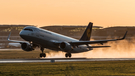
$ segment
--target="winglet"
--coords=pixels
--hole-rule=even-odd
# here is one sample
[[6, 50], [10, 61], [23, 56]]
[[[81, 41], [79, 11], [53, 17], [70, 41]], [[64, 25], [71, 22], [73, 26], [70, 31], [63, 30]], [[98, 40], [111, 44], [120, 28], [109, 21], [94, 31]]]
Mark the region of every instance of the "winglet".
[[126, 31], [125, 36], [124, 34], [123, 38], [119, 39], [116, 40], [121, 40], [125, 39], [126, 36], [128, 31]]
[[10, 40], [10, 39], [11, 31], [7, 39], [9, 42]]
[[22, 44], [23, 43], [28, 43], [28, 44], [30, 43], [26, 41], [22, 41], [14, 40], [10, 40], [11, 31], [7, 39], [9, 41], [18, 43]]

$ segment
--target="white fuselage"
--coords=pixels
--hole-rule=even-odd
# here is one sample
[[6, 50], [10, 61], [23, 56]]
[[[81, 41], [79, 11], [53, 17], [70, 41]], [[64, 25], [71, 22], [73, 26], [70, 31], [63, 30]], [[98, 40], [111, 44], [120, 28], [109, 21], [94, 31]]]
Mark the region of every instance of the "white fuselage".
[[[70, 42], [79, 41], [79, 40], [69, 37], [56, 33], [46, 30], [38, 28], [31, 26], [27, 26], [29, 27], [25, 27], [20, 33], [20, 36], [25, 40], [31, 42], [31, 41], [36, 44], [38, 44], [38, 45], [43, 47], [46, 48], [51, 49], [57, 51], [63, 51], [63, 50], [59, 48], [59, 45], [56, 45], [53, 43], [58, 42]], [[93, 49], [86, 48], [88, 47], [85, 45], [79, 45], [78, 47], [72, 48], [74, 49], [69, 52], [74, 53], [85, 52]]]

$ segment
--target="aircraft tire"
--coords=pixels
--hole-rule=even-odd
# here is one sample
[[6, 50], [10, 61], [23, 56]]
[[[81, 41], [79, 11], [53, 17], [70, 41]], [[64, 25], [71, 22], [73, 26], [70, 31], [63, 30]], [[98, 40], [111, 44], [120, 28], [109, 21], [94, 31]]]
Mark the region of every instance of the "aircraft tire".
[[71, 57], [72, 56], [71, 53], [66, 53], [65, 55], [66, 59], [67, 57]]
[[40, 57], [46, 57], [46, 54], [44, 53], [40, 53]]
[[70, 52], [68, 56], [71, 57], [71, 53]]
[[43, 53], [43, 57], [46, 57], [46, 55], [47, 54]]
[[40, 53], [40, 57], [42, 57], [42, 53]]
[[65, 55], [66, 59], [68, 56], [67, 52]]

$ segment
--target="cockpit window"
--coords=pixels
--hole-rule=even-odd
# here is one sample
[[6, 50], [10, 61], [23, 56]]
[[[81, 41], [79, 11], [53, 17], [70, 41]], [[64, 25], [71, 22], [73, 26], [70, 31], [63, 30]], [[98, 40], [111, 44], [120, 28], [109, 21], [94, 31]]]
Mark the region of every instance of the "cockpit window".
[[34, 30], [26, 28], [24, 30], [32, 31]]

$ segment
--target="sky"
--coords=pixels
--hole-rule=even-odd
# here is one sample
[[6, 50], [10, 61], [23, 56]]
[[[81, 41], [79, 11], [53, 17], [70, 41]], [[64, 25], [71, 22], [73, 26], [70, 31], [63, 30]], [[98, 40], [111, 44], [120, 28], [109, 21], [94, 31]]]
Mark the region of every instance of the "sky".
[[0, 0], [0, 24], [19, 24], [36, 25], [40, 26], [53, 25], [86, 25], [90, 22], [92, 22], [95, 24], [93, 25], [110, 26], [122, 25], [129, 26], [135, 26], [135, 0]]

